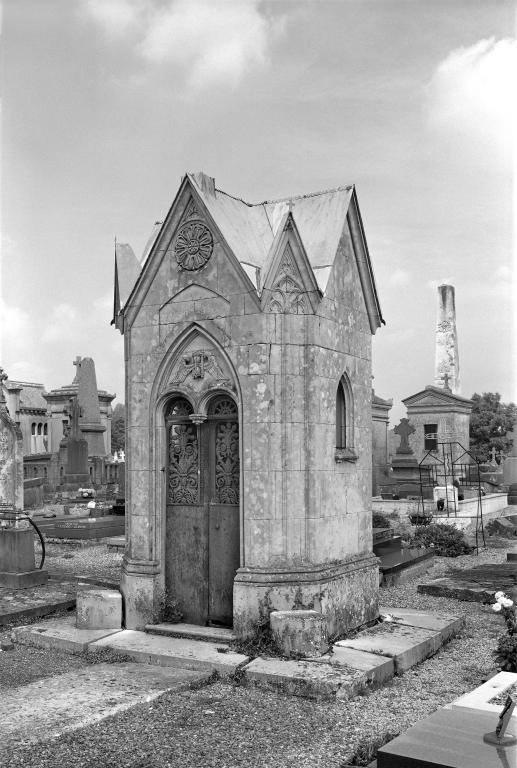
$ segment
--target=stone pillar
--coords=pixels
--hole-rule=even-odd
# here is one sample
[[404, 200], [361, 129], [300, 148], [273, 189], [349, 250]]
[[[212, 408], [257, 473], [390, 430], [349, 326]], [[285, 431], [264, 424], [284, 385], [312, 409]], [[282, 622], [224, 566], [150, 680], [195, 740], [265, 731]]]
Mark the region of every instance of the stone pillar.
[[512, 449], [510, 455], [503, 461], [503, 482], [507, 485], [517, 483], [517, 424], [514, 424], [513, 431], [507, 433], [507, 437], [513, 439]]
[[23, 439], [21, 429], [10, 417], [1, 386], [1, 382], [7, 378], [0, 368], [0, 568], [0, 586], [15, 588], [31, 587], [47, 582], [48, 572], [35, 569], [34, 542], [33, 530], [27, 520], [20, 518], [23, 511]]
[[456, 325], [455, 290], [452, 285], [439, 285], [438, 290], [438, 304], [436, 334], [435, 379], [435, 385], [449, 389], [454, 394], [460, 394], [460, 378], [458, 344]]

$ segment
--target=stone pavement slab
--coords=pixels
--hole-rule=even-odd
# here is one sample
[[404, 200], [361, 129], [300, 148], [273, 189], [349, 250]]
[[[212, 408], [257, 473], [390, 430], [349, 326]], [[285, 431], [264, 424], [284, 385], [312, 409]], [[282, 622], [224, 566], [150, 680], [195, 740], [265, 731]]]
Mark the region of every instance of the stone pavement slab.
[[[491, 700], [507, 691], [517, 684], [517, 673], [505, 672], [500, 672], [482, 685], [458, 698], [449, 705], [450, 708], [468, 708], [493, 713], [496, 721], [502, 709], [503, 704], [498, 704], [490, 703]], [[517, 727], [517, 707], [512, 714], [512, 725], [515, 718], [515, 724]]]
[[329, 663], [338, 667], [345, 666], [352, 668], [365, 673], [369, 684], [376, 686], [388, 681], [394, 676], [395, 672], [394, 660], [386, 656], [379, 655], [351, 648], [342, 647], [335, 645], [332, 653], [329, 657]]
[[461, 630], [465, 623], [464, 617], [456, 617], [452, 615], [443, 613], [431, 613], [414, 609], [406, 608], [395, 608], [383, 606], [379, 608], [379, 613], [383, 616], [389, 615], [394, 623], [426, 629], [433, 631], [439, 631], [441, 635], [443, 644]]
[[86, 651], [90, 643], [114, 634], [120, 630], [99, 629], [93, 630], [77, 629], [75, 625], [75, 616], [52, 620], [48, 620], [43, 623], [13, 628], [13, 635], [15, 642], [25, 645], [62, 650], [74, 653], [82, 653]]
[[43, 585], [25, 589], [12, 589], [0, 587], [0, 626], [25, 617], [37, 617], [47, 615], [59, 610], [64, 610], [75, 607], [76, 599], [76, 583], [71, 581], [62, 581], [58, 583], [50, 581]]
[[[135, 663], [102, 663], [84, 669], [47, 678], [13, 689], [3, 689], [0, 701], [0, 764], [2, 764], [1, 752], [17, 746], [23, 746], [58, 737], [62, 733], [89, 725], [137, 704], [151, 701], [170, 689], [181, 690], [208, 679], [210, 673], [174, 668], [165, 668]], [[63, 756], [63, 766], [67, 758]]]
[[244, 667], [244, 674], [245, 680], [264, 688], [317, 700], [339, 699], [344, 700], [352, 698], [367, 686], [367, 674], [356, 669], [342, 668], [328, 664], [302, 660], [289, 660], [273, 658], [257, 658]]
[[395, 672], [399, 674], [434, 654], [442, 646], [441, 632], [391, 623], [382, 623], [350, 639], [339, 641], [338, 647], [351, 648], [393, 658], [395, 666]]
[[90, 644], [89, 650], [94, 652], [99, 648], [111, 648], [140, 662], [204, 671], [216, 671], [223, 677], [233, 674], [240, 666], [248, 661], [248, 657], [229, 650], [227, 646], [219, 646], [215, 643], [181, 638], [158, 636], [134, 630], [123, 630], [111, 636]]
[[224, 627], [202, 626], [183, 623], [159, 623], [157, 624], [150, 624], [145, 626], [145, 632], [152, 634], [159, 634], [174, 637], [180, 637], [201, 640], [206, 640], [222, 644], [228, 644], [236, 638], [232, 629]]

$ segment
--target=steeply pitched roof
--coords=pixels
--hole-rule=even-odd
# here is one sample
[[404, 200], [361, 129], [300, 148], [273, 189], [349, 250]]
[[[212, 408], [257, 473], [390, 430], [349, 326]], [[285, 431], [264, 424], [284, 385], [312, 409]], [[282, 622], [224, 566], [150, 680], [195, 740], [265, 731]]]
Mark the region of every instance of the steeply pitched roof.
[[[355, 192], [353, 185], [302, 195], [252, 204], [216, 188], [214, 179], [203, 173], [186, 173], [179, 192], [188, 182], [206, 207], [229, 246], [259, 293], [264, 280], [264, 270], [269, 265], [271, 251], [280, 228], [290, 209], [320, 291], [324, 293], [345, 224], [350, 216], [352, 235], [358, 240], [354, 244], [363, 290], [368, 286], [370, 296], [367, 305], [372, 331], [383, 322]], [[119, 286], [115, 285], [115, 323], [131, 292], [127, 292], [127, 286], [131, 280], [136, 281], [138, 261], [129, 246], [116, 246], [127, 250], [116, 259]], [[142, 263], [152, 254], [153, 247], [159, 238], [162, 227], [157, 222], [146, 246]]]

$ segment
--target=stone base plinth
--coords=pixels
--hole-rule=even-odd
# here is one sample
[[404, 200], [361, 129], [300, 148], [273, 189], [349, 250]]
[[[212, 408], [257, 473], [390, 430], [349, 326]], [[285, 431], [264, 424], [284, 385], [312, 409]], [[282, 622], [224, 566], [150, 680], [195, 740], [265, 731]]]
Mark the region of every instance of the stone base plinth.
[[81, 629], [95, 630], [102, 629], [120, 629], [122, 624], [122, 597], [119, 591], [106, 589], [97, 588], [95, 589], [82, 589], [77, 592], [77, 599], [76, 628]]
[[377, 618], [378, 606], [379, 559], [370, 552], [348, 558], [338, 563], [277, 568], [243, 567], [238, 570], [234, 584], [234, 633], [240, 637], [248, 637], [254, 634], [259, 623], [265, 621], [273, 611], [313, 610], [322, 614], [328, 638], [334, 638]]
[[24, 589], [45, 584], [48, 580], [48, 572], [45, 570], [34, 569], [34, 570], [22, 572], [0, 572], [0, 586], [15, 589]]
[[155, 561], [141, 560], [124, 557], [122, 566], [121, 583], [121, 590], [124, 607], [125, 625], [126, 629], [144, 630], [147, 624], [152, 623], [158, 611], [159, 596], [157, 595], [158, 585], [159, 563]]
[[11, 527], [9, 528], [0, 528], [0, 566], [3, 572], [14, 573], [31, 571], [35, 569], [34, 540], [34, 535], [32, 527], [19, 528]]
[[329, 647], [326, 629], [326, 622], [321, 614], [312, 610], [298, 610], [296, 611], [275, 611], [270, 614], [270, 624], [272, 633], [277, 645], [284, 655], [297, 657], [301, 656], [308, 657], [320, 656], [326, 653]]
[[505, 459], [503, 465], [503, 483], [509, 485], [517, 482], [517, 457], [513, 456]]

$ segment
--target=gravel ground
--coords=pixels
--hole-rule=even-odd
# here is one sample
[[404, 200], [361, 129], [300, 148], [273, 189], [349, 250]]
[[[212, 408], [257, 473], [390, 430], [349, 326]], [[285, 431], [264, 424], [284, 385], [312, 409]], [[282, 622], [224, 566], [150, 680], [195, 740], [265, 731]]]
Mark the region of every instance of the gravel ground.
[[72, 544], [52, 542], [46, 542], [46, 558], [44, 567], [51, 573], [65, 577], [71, 575], [79, 575], [104, 579], [118, 583], [120, 582], [120, 571], [123, 553], [108, 551], [106, 544], [95, 544], [84, 546]]
[[[242, 686], [218, 682], [198, 690], [166, 695], [151, 704], [141, 705], [96, 725], [38, 746], [38, 750], [18, 749], [0, 758], [3, 768], [56, 768], [65, 762], [77, 768], [92, 768], [96, 766], [135, 768], [269, 767], [284, 768], [344, 768], [358, 752], [388, 740], [480, 683], [494, 670], [493, 652], [498, 637], [504, 630], [503, 623], [488, 606], [417, 594], [416, 588], [420, 578], [406, 585], [383, 589], [380, 596], [383, 606], [408, 607], [466, 616], [466, 629], [436, 655], [382, 688], [345, 703], [317, 703]], [[438, 558], [427, 578], [436, 578], [453, 568], [468, 567], [485, 562], [504, 562], [506, 553], [501, 550], [491, 550], [450, 560]]]

